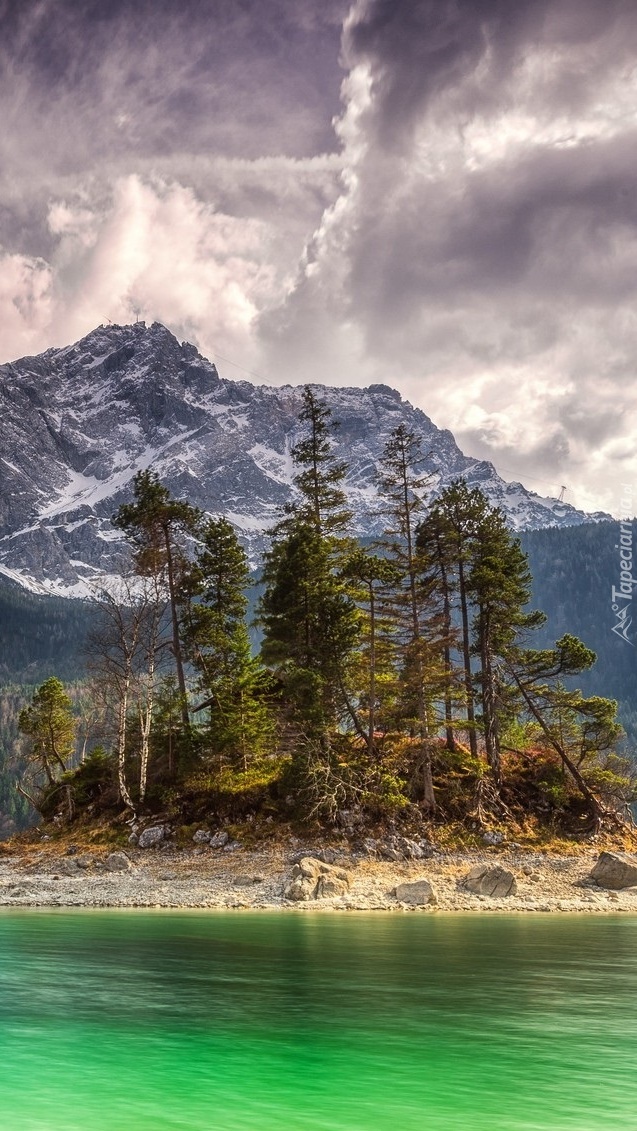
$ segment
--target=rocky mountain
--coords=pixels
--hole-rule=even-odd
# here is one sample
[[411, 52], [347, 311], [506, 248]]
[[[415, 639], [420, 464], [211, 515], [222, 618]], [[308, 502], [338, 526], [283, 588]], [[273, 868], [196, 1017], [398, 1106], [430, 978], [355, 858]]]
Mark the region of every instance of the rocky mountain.
[[[153, 467], [172, 492], [211, 513], [225, 515], [234, 523], [251, 557], [256, 560], [282, 505], [293, 497], [291, 449], [298, 437], [302, 387], [264, 387], [221, 378], [215, 366], [188, 343], [181, 344], [163, 325], [139, 323], [127, 326], [102, 325], [74, 345], [0, 366], [0, 572], [33, 590], [78, 597], [88, 593], [91, 578], [117, 572], [125, 564], [125, 548], [109, 517], [130, 495], [130, 483], [137, 470]], [[338, 453], [349, 465], [347, 489], [358, 532], [369, 534], [382, 528], [374, 479], [379, 458], [391, 431], [403, 422], [422, 436], [433, 493], [460, 476], [483, 489], [491, 501], [504, 509], [515, 530], [574, 525], [606, 516], [587, 515], [558, 500], [540, 497], [520, 484], [504, 482], [490, 463], [465, 457], [449, 431], [438, 429], [429, 418], [385, 384], [362, 389], [321, 387], [318, 391], [340, 423]]]

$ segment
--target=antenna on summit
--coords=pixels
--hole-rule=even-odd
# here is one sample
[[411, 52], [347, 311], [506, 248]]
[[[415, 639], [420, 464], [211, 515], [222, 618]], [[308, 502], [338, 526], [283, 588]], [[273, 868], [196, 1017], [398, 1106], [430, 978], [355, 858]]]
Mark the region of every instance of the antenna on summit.
[[558, 498], [558, 502], [561, 502], [560, 503], [564, 501], [564, 496], [567, 489], [567, 487], [563, 485], [562, 484], [560, 491], [559, 497]]

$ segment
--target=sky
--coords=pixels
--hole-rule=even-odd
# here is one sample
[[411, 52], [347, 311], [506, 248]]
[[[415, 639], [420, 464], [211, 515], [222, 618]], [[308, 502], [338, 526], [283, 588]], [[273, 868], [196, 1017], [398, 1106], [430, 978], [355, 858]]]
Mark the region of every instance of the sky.
[[617, 513], [627, 487], [637, 493], [637, 191], [637, 4], [630, 0], [218, 0], [0, 0], [0, 362], [71, 343], [103, 322], [160, 321], [217, 362], [221, 375], [268, 383], [389, 384], [452, 432], [467, 455], [491, 459], [506, 479], [519, 479], [540, 494], [557, 494], [564, 484], [569, 503]]

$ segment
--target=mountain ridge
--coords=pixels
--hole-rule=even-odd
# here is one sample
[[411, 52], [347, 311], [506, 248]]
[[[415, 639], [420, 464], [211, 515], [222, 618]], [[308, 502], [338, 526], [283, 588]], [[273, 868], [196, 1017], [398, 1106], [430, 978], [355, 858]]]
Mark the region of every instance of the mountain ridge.
[[[33, 591], [76, 597], [90, 594], [92, 579], [122, 571], [128, 555], [120, 534], [110, 523], [111, 514], [129, 497], [135, 472], [152, 467], [176, 497], [183, 497], [210, 513], [227, 515], [255, 562], [283, 505], [294, 497], [291, 449], [301, 433], [298, 421], [303, 385], [277, 387], [227, 379], [188, 342], [180, 343], [161, 323], [100, 326], [74, 344], [0, 365], [0, 410], [4, 424], [0, 445], [0, 572]], [[402, 422], [421, 435], [433, 494], [461, 475], [471, 486], [480, 486], [492, 503], [502, 507], [513, 530], [575, 525], [608, 517], [599, 512], [588, 515], [561, 501], [537, 495], [519, 483], [505, 483], [491, 463], [464, 456], [450, 431], [441, 429], [388, 385], [374, 384], [364, 388], [313, 385], [339, 422], [335, 454], [350, 465], [346, 485], [356, 533], [375, 534], [382, 526], [374, 481], [377, 464], [390, 432]]]

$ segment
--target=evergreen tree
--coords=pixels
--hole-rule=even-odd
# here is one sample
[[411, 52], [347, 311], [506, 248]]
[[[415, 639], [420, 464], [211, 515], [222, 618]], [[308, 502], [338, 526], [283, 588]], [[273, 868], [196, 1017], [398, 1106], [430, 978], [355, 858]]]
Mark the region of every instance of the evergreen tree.
[[189, 571], [189, 560], [184, 548], [184, 539], [196, 536], [201, 519], [200, 512], [189, 504], [172, 498], [168, 489], [162, 485], [156, 473], [146, 470], [137, 473], [133, 480], [134, 502], [122, 505], [112, 519], [114, 525], [124, 531], [132, 544], [135, 568], [141, 576], [153, 577], [166, 586], [172, 623], [172, 647], [181, 702], [182, 723], [187, 732], [189, 726], [189, 715], [180, 628], [181, 607], [186, 586], [185, 581]]
[[430, 479], [420, 471], [424, 458], [420, 439], [402, 423], [395, 429], [385, 447], [380, 465], [379, 481], [383, 496], [384, 509], [389, 517], [390, 525], [381, 544], [399, 579], [391, 599], [392, 609], [399, 631], [402, 649], [402, 675], [408, 702], [413, 697], [416, 734], [420, 743], [423, 806], [429, 812], [434, 812], [436, 804], [433, 782], [431, 748], [431, 709], [440, 678], [435, 651], [427, 637], [423, 613], [426, 597], [421, 584], [421, 573], [416, 544], [416, 529], [418, 516], [425, 508], [424, 495]]
[[478, 677], [481, 693], [483, 729], [486, 755], [495, 782], [499, 786], [501, 779], [500, 748], [500, 717], [506, 710], [505, 682], [499, 661], [506, 656], [524, 632], [539, 626], [545, 619], [543, 612], [526, 612], [531, 590], [531, 578], [526, 557], [517, 539], [512, 536], [499, 509], [487, 508], [477, 528], [467, 586], [469, 596], [475, 608], [473, 650], [480, 660], [481, 669]]
[[343, 532], [350, 520], [351, 515], [343, 488], [347, 467], [345, 463], [336, 460], [333, 455], [334, 434], [339, 427], [328, 406], [318, 400], [311, 387], [306, 385], [303, 395], [303, 406], [299, 418], [301, 423], [306, 426], [306, 434], [293, 448], [291, 454], [295, 465], [300, 468], [293, 480], [301, 495], [301, 502], [292, 508], [295, 520], [313, 525], [323, 538]]
[[252, 657], [245, 617], [248, 603], [244, 591], [250, 581], [247, 558], [230, 523], [224, 518], [209, 519], [202, 527], [199, 547], [191, 577], [192, 590], [197, 599], [188, 604], [184, 622], [184, 637], [187, 656], [199, 674], [199, 688], [209, 697], [199, 708], [208, 707], [210, 711], [210, 747], [222, 758], [228, 756], [246, 770], [250, 758], [261, 756], [272, 749], [274, 728], [267, 700], [268, 678], [260, 663]]
[[454, 726], [454, 709], [461, 696], [461, 675], [453, 658], [459, 646], [459, 634], [453, 620], [454, 586], [454, 571], [455, 561], [450, 552], [446, 528], [439, 511], [433, 510], [417, 527], [417, 550], [421, 569], [440, 628], [440, 640], [443, 657], [443, 673], [442, 692], [444, 699], [444, 711], [447, 748], [453, 753], [456, 749]]
[[565, 634], [552, 649], [537, 650], [518, 647], [509, 648], [506, 657], [507, 672], [519, 696], [519, 706], [529, 719], [535, 722], [547, 743], [557, 754], [588, 804], [596, 832], [606, 817], [617, 823], [617, 818], [607, 810], [594, 792], [586, 778], [587, 765], [601, 754], [613, 749], [623, 731], [616, 718], [617, 701], [597, 696], [584, 697], [579, 690], [567, 689], [564, 679], [589, 670], [596, 661], [596, 654], [572, 634]]
[[[382, 705], [379, 695], [379, 687], [387, 692], [389, 684], [395, 692], [396, 680], [395, 661], [396, 657], [395, 624], [384, 614], [385, 601], [388, 589], [398, 583], [399, 575], [395, 565], [387, 559], [360, 548], [348, 555], [342, 567], [342, 575], [350, 584], [350, 592], [361, 613], [361, 627], [359, 645], [360, 663], [357, 668], [358, 684], [358, 698], [367, 704], [367, 732], [357, 728], [364, 735], [369, 758], [377, 757], [375, 738], [378, 710]], [[365, 681], [368, 686], [363, 690]]]
[[332, 452], [334, 425], [329, 408], [317, 400], [309, 386], [304, 393], [301, 421], [306, 427], [306, 436], [293, 448], [292, 457], [300, 470], [294, 479], [301, 497], [274, 531], [272, 546], [266, 555], [263, 574], [265, 589], [260, 605], [259, 616], [264, 628], [262, 658], [280, 680], [291, 709], [294, 725], [324, 760], [331, 757], [331, 735], [346, 715], [354, 726], [356, 718], [347, 690], [348, 668], [359, 633], [357, 611], [338, 569], [350, 544], [343, 536], [349, 516], [342, 487], [346, 466], [335, 459]]
[[[28, 738], [28, 746], [24, 756], [24, 771], [21, 782], [16, 783], [18, 791], [36, 810], [41, 805], [40, 794], [47, 789], [51, 790], [70, 766], [75, 751], [76, 723], [72, 709], [72, 703], [61, 682], [52, 676], [35, 691], [30, 705], [21, 710], [19, 718], [19, 730]], [[72, 808], [70, 796], [68, 796], [70, 816]]]
[[264, 628], [262, 658], [282, 681], [293, 707], [297, 722], [328, 751], [330, 730], [337, 727], [348, 709], [346, 688], [347, 666], [358, 638], [359, 628], [355, 606], [344, 581], [335, 571], [330, 541], [322, 538], [313, 524], [299, 523], [282, 540], [276, 541], [267, 556], [263, 576], [265, 590], [260, 607], [260, 618]]
[[[475, 695], [472, 667], [471, 602], [468, 583], [468, 576], [479, 539], [480, 529], [490, 509], [484, 496], [478, 488], [470, 489], [464, 480], [459, 480], [442, 492], [435, 501], [428, 516], [419, 526], [417, 543], [426, 560], [437, 559], [448, 606], [448, 614], [451, 620], [457, 608], [459, 624], [458, 628], [466, 708], [466, 722], [471, 752], [474, 758], [478, 758], [478, 739], [476, 726]], [[446, 702], [445, 707], [447, 726], [451, 712]], [[448, 666], [450, 655], [444, 659]]]

